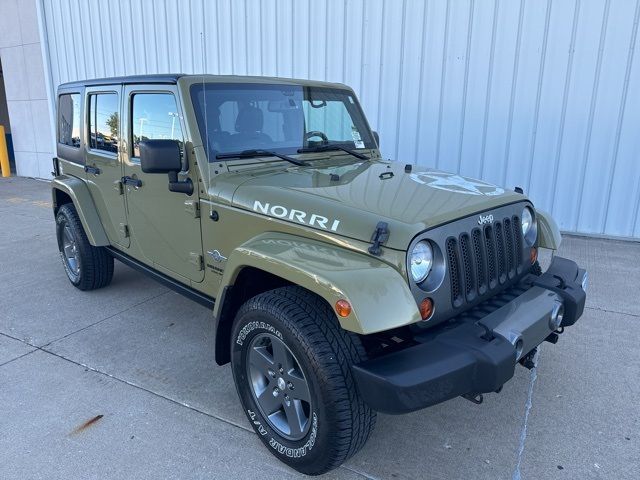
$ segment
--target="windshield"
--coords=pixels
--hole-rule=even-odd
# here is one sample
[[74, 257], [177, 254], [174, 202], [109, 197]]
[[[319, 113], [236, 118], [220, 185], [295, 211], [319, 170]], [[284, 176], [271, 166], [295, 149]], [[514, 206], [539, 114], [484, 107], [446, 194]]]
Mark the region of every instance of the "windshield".
[[199, 129], [203, 139], [207, 138], [209, 150], [209, 162], [215, 161], [216, 155], [220, 155], [253, 150], [276, 152], [282, 154], [297, 154], [299, 149], [336, 145], [351, 149], [371, 149], [375, 147], [368, 125], [356, 100], [349, 90], [293, 85], [205, 83], [192, 85], [190, 91]]

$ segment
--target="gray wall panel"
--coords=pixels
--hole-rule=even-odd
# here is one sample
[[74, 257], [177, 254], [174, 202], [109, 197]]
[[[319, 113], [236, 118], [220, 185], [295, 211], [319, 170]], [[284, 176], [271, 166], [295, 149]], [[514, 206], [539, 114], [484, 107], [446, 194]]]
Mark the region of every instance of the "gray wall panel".
[[[409, 163], [421, 163], [510, 186], [523, 186], [539, 207], [551, 211], [563, 230], [640, 238], [640, 139], [640, 69], [638, 57], [640, 2], [632, 0], [575, 1], [439, 0], [155, 0], [42, 0], [53, 84], [81, 78], [177, 71], [195, 73], [267, 75], [329, 80], [349, 84], [356, 90], [373, 127], [381, 133], [383, 155]], [[200, 33], [204, 32], [205, 54]]]

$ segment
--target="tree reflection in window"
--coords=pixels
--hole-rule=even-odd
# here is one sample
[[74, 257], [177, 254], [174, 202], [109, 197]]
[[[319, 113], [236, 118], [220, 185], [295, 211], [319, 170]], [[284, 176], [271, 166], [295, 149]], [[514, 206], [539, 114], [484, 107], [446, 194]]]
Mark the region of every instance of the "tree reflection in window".
[[141, 141], [152, 139], [168, 139], [177, 140], [182, 148], [183, 137], [180, 118], [177, 108], [175, 97], [170, 93], [142, 93], [133, 95], [132, 117], [131, 117], [133, 136], [133, 145], [134, 157], [139, 157], [139, 145]]

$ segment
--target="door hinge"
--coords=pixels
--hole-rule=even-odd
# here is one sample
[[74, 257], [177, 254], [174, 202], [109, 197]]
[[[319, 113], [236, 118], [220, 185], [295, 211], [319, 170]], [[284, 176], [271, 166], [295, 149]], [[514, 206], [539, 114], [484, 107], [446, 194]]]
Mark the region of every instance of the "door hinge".
[[197, 200], [186, 200], [184, 203], [185, 207], [185, 211], [186, 211], [191, 214], [195, 218], [200, 218], [200, 210], [199, 201]]
[[121, 180], [116, 180], [113, 185], [114, 189], [119, 195], [123, 195], [124, 194], [124, 190], [123, 185]]
[[129, 228], [127, 224], [120, 223], [119, 226], [119, 231], [122, 237], [124, 238], [128, 238], [130, 235], [130, 233]]
[[190, 255], [190, 263], [191, 263], [196, 266], [196, 268], [200, 271], [204, 269], [204, 259], [202, 255], [196, 252], [190, 252], [189, 257]]

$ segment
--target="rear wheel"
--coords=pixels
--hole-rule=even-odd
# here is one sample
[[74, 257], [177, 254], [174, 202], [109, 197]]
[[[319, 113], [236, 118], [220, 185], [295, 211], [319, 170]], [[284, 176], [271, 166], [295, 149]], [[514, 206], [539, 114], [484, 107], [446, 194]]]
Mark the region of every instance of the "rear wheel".
[[114, 265], [113, 257], [102, 247], [96, 247], [90, 244], [83, 228], [74, 204], [65, 204], [60, 207], [56, 216], [56, 230], [58, 246], [65, 271], [71, 283], [81, 290], [91, 290], [107, 286], [112, 280]]
[[375, 425], [375, 413], [358, 396], [350, 366], [365, 359], [365, 352], [358, 338], [340, 327], [330, 307], [322, 299], [299, 287], [285, 287], [257, 295], [242, 306], [236, 317], [232, 334], [232, 368], [237, 390], [249, 420], [261, 440], [274, 455], [293, 468], [305, 474], [317, 475], [337, 467], [355, 453], [364, 445]]

